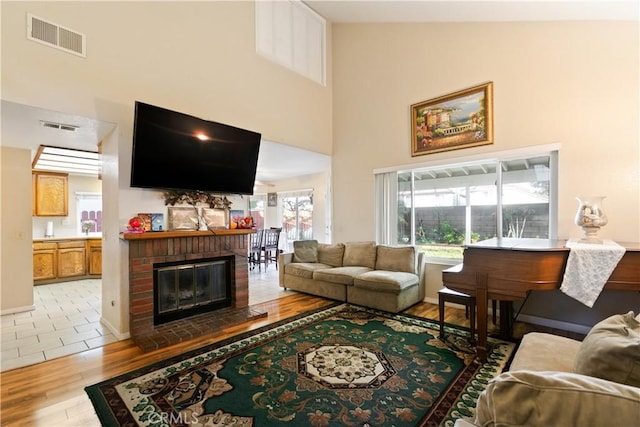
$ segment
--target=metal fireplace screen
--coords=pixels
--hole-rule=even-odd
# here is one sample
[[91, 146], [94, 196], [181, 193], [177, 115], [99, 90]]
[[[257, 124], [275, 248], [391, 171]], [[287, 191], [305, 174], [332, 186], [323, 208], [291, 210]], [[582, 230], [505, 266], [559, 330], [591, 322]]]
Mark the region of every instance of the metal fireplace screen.
[[232, 262], [227, 257], [180, 264], [175, 263], [154, 265], [154, 323], [159, 324], [224, 307], [231, 306], [231, 278]]

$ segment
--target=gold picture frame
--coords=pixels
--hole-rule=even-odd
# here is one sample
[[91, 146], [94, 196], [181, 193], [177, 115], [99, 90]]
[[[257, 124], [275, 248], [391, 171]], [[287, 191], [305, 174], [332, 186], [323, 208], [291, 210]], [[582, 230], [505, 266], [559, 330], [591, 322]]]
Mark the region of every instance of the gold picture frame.
[[168, 207], [168, 226], [170, 231], [179, 231], [198, 230], [198, 213], [195, 207]]
[[202, 208], [202, 217], [206, 224], [208, 229], [224, 229], [229, 228], [229, 217], [230, 219], [229, 209], [211, 208]]
[[415, 156], [489, 144], [493, 144], [493, 82], [488, 82], [467, 89], [411, 105], [411, 155]]

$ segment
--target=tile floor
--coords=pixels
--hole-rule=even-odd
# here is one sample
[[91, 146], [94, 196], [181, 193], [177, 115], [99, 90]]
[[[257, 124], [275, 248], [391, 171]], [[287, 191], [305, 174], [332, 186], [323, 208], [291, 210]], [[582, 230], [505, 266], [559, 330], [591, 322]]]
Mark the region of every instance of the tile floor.
[[[0, 343], [0, 370], [4, 371], [45, 361], [105, 345], [117, 341], [116, 337], [100, 323], [101, 307], [101, 291], [102, 283], [100, 279], [89, 279], [46, 285], [34, 286], [34, 303], [36, 310], [0, 316], [0, 328], [2, 336]], [[295, 293], [280, 288], [278, 284], [278, 272], [273, 265], [255, 269], [249, 271], [249, 304], [254, 305]]]
[[0, 316], [1, 342], [0, 366], [3, 371], [44, 361], [98, 347], [117, 340], [113, 334], [100, 323], [101, 305], [101, 279], [87, 279], [63, 283], [34, 286], [34, 300], [35, 310]]
[[279, 286], [279, 276], [274, 264], [268, 264], [268, 267], [262, 266], [259, 270], [256, 266], [253, 270], [249, 270], [249, 305], [255, 305], [264, 302], [276, 299], [296, 293], [290, 290], [285, 290]]

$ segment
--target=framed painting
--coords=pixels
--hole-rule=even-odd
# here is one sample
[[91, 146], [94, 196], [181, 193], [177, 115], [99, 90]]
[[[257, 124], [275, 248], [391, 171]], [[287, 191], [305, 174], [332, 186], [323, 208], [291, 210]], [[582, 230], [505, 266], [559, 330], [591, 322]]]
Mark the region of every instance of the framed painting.
[[193, 207], [168, 207], [168, 224], [169, 230], [198, 230], [198, 211]]
[[415, 156], [488, 144], [493, 144], [493, 106], [492, 81], [477, 86], [415, 104], [411, 105], [411, 155]]
[[149, 213], [138, 213], [137, 215], [143, 222], [143, 227], [145, 232], [148, 232], [152, 230], [152, 223], [151, 214]]
[[163, 231], [164, 223], [164, 215], [161, 213], [152, 213], [151, 216], [151, 231]]
[[267, 194], [267, 198], [268, 204], [267, 202], [268, 207], [276, 207], [277, 205], [277, 193], [273, 192], [274, 193], [269, 193]]
[[202, 216], [206, 224], [208, 229], [216, 229], [229, 228], [229, 209], [209, 208], [202, 208]]

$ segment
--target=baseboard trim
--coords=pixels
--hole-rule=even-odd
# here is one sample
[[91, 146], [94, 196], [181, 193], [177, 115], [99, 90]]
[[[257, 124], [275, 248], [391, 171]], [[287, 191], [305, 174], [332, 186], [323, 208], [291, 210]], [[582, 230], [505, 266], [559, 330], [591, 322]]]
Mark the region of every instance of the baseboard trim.
[[520, 321], [541, 326], [572, 332], [583, 334], [587, 334], [591, 329], [593, 327], [589, 326], [581, 325], [568, 322], [561, 321], [545, 318], [523, 314], [519, 314], [516, 321]]
[[5, 315], [19, 313], [23, 312], [34, 311], [36, 307], [34, 306], [36, 305], [29, 305], [31, 306], [27, 306], [11, 308], [0, 311], [0, 315]]
[[122, 340], [131, 338], [130, 332], [122, 333], [121, 333], [109, 322], [103, 317], [100, 318], [100, 323], [104, 325], [107, 329], [109, 329], [114, 336], [119, 340]]

